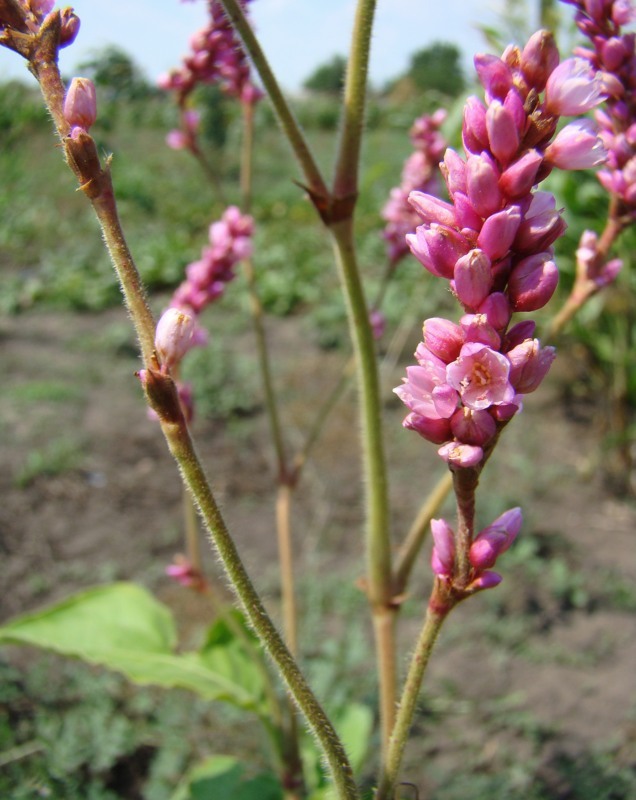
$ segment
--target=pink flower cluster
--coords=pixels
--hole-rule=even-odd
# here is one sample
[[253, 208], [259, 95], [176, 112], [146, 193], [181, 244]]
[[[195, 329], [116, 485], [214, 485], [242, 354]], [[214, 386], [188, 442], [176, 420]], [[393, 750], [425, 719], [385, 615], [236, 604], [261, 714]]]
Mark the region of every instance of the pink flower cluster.
[[[239, 99], [245, 102], [254, 102], [263, 95], [250, 81], [250, 68], [245, 54], [224, 11], [222, 4], [217, 0], [208, 0], [209, 21], [206, 27], [195, 33], [190, 42], [192, 52], [184, 58], [182, 68], [173, 70], [159, 79], [159, 86], [164, 89], [177, 92], [179, 97], [179, 105], [183, 107], [185, 100], [198, 84], [217, 84], [225, 94]], [[242, 6], [246, 7], [249, 0], [241, 0]]]
[[[223, 294], [226, 284], [235, 277], [234, 268], [239, 261], [251, 255], [252, 245], [253, 220], [249, 215], [242, 215], [237, 207], [231, 206], [226, 209], [221, 219], [210, 226], [209, 233], [210, 245], [202, 250], [201, 259], [188, 265], [186, 269], [187, 278], [174, 293], [169, 307], [162, 315], [157, 325], [155, 335], [155, 351], [159, 361], [161, 373], [170, 372], [176, 383], [182, 409], [187, 421], [191, 421], [194, 411], [192, 387], [179, 379], [179, 368], [184, 357], [193, 347], [205, 344], [207, 340], [206, 331], [199, 325], [198, 316], [205, 307]], [[145, 370], [140, 372], [141, 379], [145, 381]], [[151, 417], [156, 419], [156, 414], [151, 411]]]
[[595, 117], [601, 128], [600, 136], [608, 153], [606, 168], [598, 172], [599, 180], [607, 191], [621, 199], [633, 217], [636, 212], [636, 34], [622, 32], [622, 26], [636, 19], [636, 11], [629, 0], [562, 0], [576, 7], [575, 22], [584, 35], [590, 40], [591, 48], [578, 48], [575, 52], [595, 69], [603, 72], [605, 90], [608, 94], [604, 110], [596, 110]]
[[396, 264], [409, 252], [405, 239], [406, 234], [413, 232], [419, 223], [419, 218], [407, 199], [411, 191], [417, 190], [438, 196], [440, 189], [438, 164], [448, 144], [439, 130], [448, 113], [443, 109], [439, 109], [432, 115], [424, 115], [416, 119], [410, 131], [410, 137], [415, 150], [407, 159], [403, 168], [400, 186], [391, 190], [389, 199], [382, 212], [382, 216], [386, 223], [383, 235], [388, 244], [388, 255], [392, 265]]
[[554, 360], [554, 348], [542, 347], [534, 335], [535, 324], [528, 319], [509, 328], [513, 312], [532, 312], [545, 306], [555, 290], [559, 278], [551, 247], [566, 227], [552, 195], [534, 189], [554, 166], [569, 169], [592, 166], [604, 156], [593, 130], [576, 122], [566, 126], [554, 137], [559, 116], [585, 113], [603, 100], [603, 78], [581, 57], [561, 62], [552, 35], [543, 30], [533, 35], [523, 50], [510, 45], [501, 56], [477, 55], [475, 65], [485, 92], [485, 105], [475, 96], [466, 101], [462, 129], [465, 158], [448, 148], [441, 167], [452, 202], [419, 192], [411, 193], [409, 200], [423, 223], [406, 239], [413, 253], [431, 274], [446, 280], [465, 312], [458, 324], [438, 317], [424, 322], [424, 339], [415, 352], [418, 364], [407, 369], [407, 379], [395, 390], [410, 411], [403, 425], [441, 446], [438, 454], [453, 467], [475, 467], [482, 463], [500, 428], [522, 407], [522, 395], [536, 390]]
[[200, 259], [189, 264], [186, 268], [186, 279], [175, 291], [170, 306], [189, 309], [197, 315], [210, 303], [219, 298], [224, 291], [226, 284], [235, 278], [234, 268], [238, 262], [250, 256], [252, 251], [253, 220], [251, 216], [242, 214], [236, 206], [229, 206], [219, 221], [213, 222], [209, 229], [209, 245], [203, 248]]
[[[470, 581], [465, 591], [470, 592], [491, 588], [499, 584], [502, 579], [500, 574], [491, 570], [500, 555], [511, 547], [519, 532], [522, 522], [521, 508], [516, 507], [505, 512], [477, 535], [470, 546], [469, 557], [471, 568]], [[434, 574], [443, 581], [451, 583], [454, 575], [456, 548], [455, 535], [450, 525], [443, 519], [432, 519], [431, 528], [434, 544], [431, 557], [431, 564]]]

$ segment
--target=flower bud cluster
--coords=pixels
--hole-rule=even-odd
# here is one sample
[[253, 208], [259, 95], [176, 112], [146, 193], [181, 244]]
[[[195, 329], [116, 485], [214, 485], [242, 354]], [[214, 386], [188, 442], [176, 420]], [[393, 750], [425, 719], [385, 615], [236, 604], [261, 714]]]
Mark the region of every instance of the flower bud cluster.
[[386, 223], [383, 236], [387, 243], [388, 255], [392, 265], [397, 264], [409, 251], [405, 239], [406, 233], [412, 233], [419, 223], [419, 218], [408, 201], [408, 197], [411, 191], [417, 190], [437, 196], [441, 189], [438, 168], [438, 163], [448, 144], [439, 130], [448, 113], [443, 109], [439, 109], [432, 115], [424, 115], [416, 119], [410, 131], [411, 141], [415, 149], [406, 161], [403, 168], [400, 186], [391, 190], [389, 199], [382, 211], [382, 216]]
[[609, 154], [605, 168], [598, 173], [598, 178], [606, 190], [620, 199], [623, 205], [622, 211], [636, 217], [636, 34], [623, 32], [622, 27], [636, 18], [636, 10], [631, 0], [563, 0], [576, 8], [575, 21], [579, 29], [590, 41], [590, 46], [576, 49], [577, 55], [588, 62], [592, 68], [602, 71], [607, 97], [604, 110], [596, 110], [595, 116], [600, 128], [600, 136]]
[[210, 226], [209, 233], [210, 246], [203, 248], [201, 259], [188, 265], [186, 269], [186, 279], [174, 293], [169, 307], [161, 316], [155, 332], [155, 349], [162, 373], [170, 371], [176, 382], [181, 407], [188, 423], [192, 419], [194, 411], [193, 393], [190, 385], [179, 380], [179, 368], [182, 360], [192, 347], [207, 343], [207, 335], [198, 318], [204, 308], [223, 294], [226, 284], [235, 277], [234, 268], [239, 261], [251, 255], [252, 244], [253, 220], [249, 215], [242, 215], [237, 207], [231, 206], [226, 209], [221, 219]]
[[197, 316], [208, 304], [221, 297], [227, 283], [235, 277], [234, 268], [239, 261], [249, 257], [252, 252], [253, 218], [248, 215], [242, 215], [237, 206], [229, 206], [219, 221], [213, 222], [209, 229], [209, 245], [203, 248], [200, 259], [189, 264], [186, 268], [186, 280], [175, 290], [170, 306], [191, 309]]
[[[37, 34], [45, 18], [54, 8], [55, 0], [17, 0], [15, 5], [0, 3], [0, 32], [6, 29], [12, 29], [24, 33]], [[73, 43], [79, 31], [80, 21], [72, 8], [65, 8], [60, 11], [60, 30], [59, 47], [63, 48]], [[8, 46], [8, 42], [3, 42]]]
[[[159, 79], [159, 86], [166, 90], [175, 91], [179, 97], [179, 105], [183, 107], [186, 97], [200, 84], [217, 84], [226, 95], [240, 99], [245, 102], [256, 102], [263, 94], [250, 82], [250, 67], [243, 49], [219, 0], [208, 0], [209, 21], [206, 27], [195, 33], [190, 40], [191, 53], [184, 58], [181, 68], [173, 70]], [[250, 0], [241, 0], [241, 4], [245, 8]]]
[[[471, 572], [466, 591], [471, 592], [494, 587], [503, 580], [500, 574], [491, 570], [500, 555], [511, 547], [519, 532], [522, 522], [522, 513], [520, 508], [516, 507], [505, 512], [476, 536], [471, 545], [468, 554]], [[432, 570], [439, 579], [450, 583], [453, 579], [455, 568], [456, 548], [455, 533], [449, 524], [443, 519], [432, 519], [431, 528], [434, 544], [431, 557]]]
[[585, 113], [603, 100], [603, 80], [584, 59], [574, 58], [561, 62], [552, 36], [543, 30], [532, 36], [523, 50], [510, 45], [500, 58], [479, 54], [474, 62], [485, 93], [485, 104], [476, 97], [467, 98], [462, 131], [465, 158], [448, 148], [441, 166], [451, 203], [422, 192], [412, 192], [409, 200], [423, 223], [406, 239], [412, 252], [430, 273], [446, 280], [465, 312], [458, 323], [436, 318], [424, 322], [424, 339], [415, 352], [418, 364], [407, 369], [407, 379], [395, 390], [410, 411], [403, 424], [431, 441], [442, 445], [438, 452], [452, 467], [475, 467], [482, 463], [499, 430], [522, 407], [522, 395], [537, 389], [555, 357], [553, 348], [540, 346], [530, 320], [509, 327], [513, 312], [533, 312], [543, 307], [554, 293], [558, 279], [552, 245], [566, 228], [553, 196], [534, 188], [553, 168], [572, 169], [594, 165], [604, 153], [591, 129], [574, 122], [555, 136], [559, 116]]

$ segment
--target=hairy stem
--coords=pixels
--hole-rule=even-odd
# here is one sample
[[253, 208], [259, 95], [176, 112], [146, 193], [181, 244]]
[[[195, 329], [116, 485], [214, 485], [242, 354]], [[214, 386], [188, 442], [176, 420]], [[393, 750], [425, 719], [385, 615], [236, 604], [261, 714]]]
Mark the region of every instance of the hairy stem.
[[329, 195], [325, 182], [303, 134], [283, 94], [266, 57], [239, 3], [235, 0], [221, 0], [227, 14], [238, 33], [256, 69], [274, 108], [275, 112], [302, 170], [309, 189], [313, 195], [325, 198]]
[[417, 704], [418, 697], [424, 675], [436, 640], [447, 613], [440, 613], [428, 607], [425, 621], [412, 656], [404, 688], [397, 711], [396, 720], [391, 735], [387, 754], [375, 796], [375, 800], [392, 800], [398, 779], [405, 747], [408, 739]]
[[271, 620], [242, 563], [211, 490], [206, 476], [200, 463], [185, 423], [162, 420], [162, 428], [170, 449], [178, 464], [183, 478], [196, 503], [234, 591], [238, 598], [250, 624], [277, 666], [299, 708], [305, 717], [311, 730], [321, 745], [339, 800], [358, 800], [359, 796], [345, 750], [330, 721], [308, 685], [297, 664]]
[[358, 170], [365, 111], [371, 36], [376, 4], [375, 0], [358, 0], [345, 81], [342, 126], [334, 177], [333, 192], [335, 198], [344, 198], [356, 195], [358, 184]]
[[[331, 226], [337, 262], [346, 297], [350, 332], [355, 352], [360, 402], [364, 482], [366, 493], [366, 514], [367, 568], [366, 591], [374, 615], [379, 614], [382, 620], [373, 626], [376, 634], [382, 634], [381, 638], [376, 638], [376, 652], [382, 696], [379, 707], [386, 713], [395, 706], [395, 663], [394, 634], [388, 630], [395, 624], [395, 614], [391, 612], [393, 601], [387, 474], [383, 438], [382, 413], [376, 352], [353, 242], [352, 220], [348, 219]], [[383, 721], [381, 728], [386, 732], [390, 727], [390, 721]]]

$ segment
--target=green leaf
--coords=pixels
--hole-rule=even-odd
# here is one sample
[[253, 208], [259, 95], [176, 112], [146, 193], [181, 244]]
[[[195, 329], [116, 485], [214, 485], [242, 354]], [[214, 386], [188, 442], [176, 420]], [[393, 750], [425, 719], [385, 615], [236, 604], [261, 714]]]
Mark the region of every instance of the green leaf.
[[272, 774], [262, 773], [247, 781], [242, 781], [243, 765], [238, 760], [230, 756], [214, 755], [199, 763], [187, 774], [171, 800], [247, 800], [282, 800], [283, 796], [282, 789], [279, 782]]
[[143, 588], [129, 583], [118, 583], [87, 590], [45, 610], [18, 618], [0, 628], [0, 642], [33, 645], [121, 672], [136, 683], [188, 689], [207, 699], [225, 701], [249, 710], [260, 711], [263, 701], [263, 680], [252, 656], [221, 620], [214, 624], [201, 652], [175, 653], [177, 637], [172, 613]]
[[367, 752], [373, 727], [373, 715], [370, 707], [357, 703], [352, 703], [346, 707], [336, 719], [335, 723], [336, 729], [342, 741], [349, 758], [354, 773], [358, 773], [362, 769]]

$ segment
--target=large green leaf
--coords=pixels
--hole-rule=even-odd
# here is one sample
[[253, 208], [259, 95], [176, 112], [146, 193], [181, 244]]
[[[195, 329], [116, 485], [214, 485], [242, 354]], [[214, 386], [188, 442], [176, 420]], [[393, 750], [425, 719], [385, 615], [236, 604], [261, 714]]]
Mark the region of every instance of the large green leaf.
[[243, 766], [238, 760], [230, 756], [214, 755], [192, 768], [170, 800], [282, 800], [283, 796], [280, 784], [273, 774], [262, 773], [248, 780], [242, 780]]
[[118, 583], [86, 590], [42, 611], [17, 618], [0, 628], [0, 642], [33, 645], [122, 672], [135, 683], [188, 689], [210, 700], [223, 700], [250, 710], [260, 711], [263, 695], [263, 680], [252, 654], [221, 620], [214, 624], [201, 652], [175, 653], [176, 635], [174, 620], [170, 611], [143, 588], [129, 583]]

